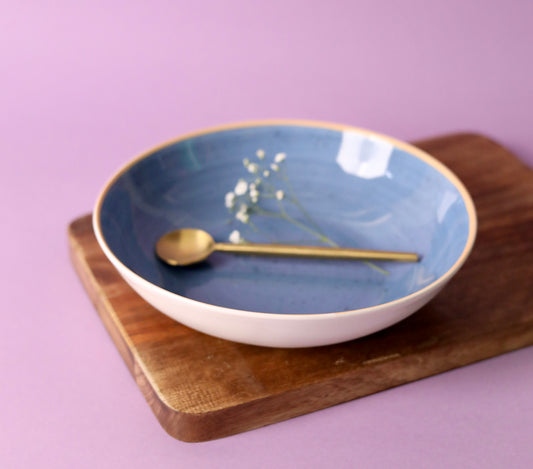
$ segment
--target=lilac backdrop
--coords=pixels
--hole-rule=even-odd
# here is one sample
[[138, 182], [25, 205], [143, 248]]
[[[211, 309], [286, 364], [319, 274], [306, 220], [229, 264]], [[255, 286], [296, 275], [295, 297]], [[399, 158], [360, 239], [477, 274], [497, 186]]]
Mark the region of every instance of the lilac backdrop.
[[116, 168], [141, 151], [181, 133], [221, 123], [261, 118], [282, 117], [333, 121], [365, 127], [408, 140], [464, 130], [482, 132], [511, 148], [523, 161], [533, 165], [532, 118], [533, 3], [529, 1], [298, 1], [292, 0], [162, 1], [0, 1], [0, 197], [3, 222], [0, 237], [3, 248], [1, 268], [3, 311], [0, 347], [0, 467], [51, 467], [55, 468], [178, 467], [421, 467], [533, 467], [533, 348], [527, 349], [286, 422], [214, 442], [188, 445], [171, 438], [160, 428], [102, 326], [71, 267], [67, 252], [66, 227], [73, 218], [90, 211], [100, 187]]

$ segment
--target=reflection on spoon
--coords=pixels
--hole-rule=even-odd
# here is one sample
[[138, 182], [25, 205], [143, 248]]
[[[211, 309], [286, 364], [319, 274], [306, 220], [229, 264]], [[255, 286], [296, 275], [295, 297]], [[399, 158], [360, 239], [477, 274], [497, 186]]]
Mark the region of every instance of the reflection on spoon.
[[215, 242], [210, 234], [202, 230], [187, 228], [169, 232], [161, 237], [156, 244], [156, 254], [163, 261], [174, 266], [184, 266], [203, 261], [214, 251], [220, 251], [237, 254], [272, 256], [280, 256], [335, 259], [364, 260], [398, 261], [405, 262], [416, 262], [420, 259], [416, 253], [328, 247], [270, 244], [260, 244], [248, 243], [244, 244], [222, 243]]

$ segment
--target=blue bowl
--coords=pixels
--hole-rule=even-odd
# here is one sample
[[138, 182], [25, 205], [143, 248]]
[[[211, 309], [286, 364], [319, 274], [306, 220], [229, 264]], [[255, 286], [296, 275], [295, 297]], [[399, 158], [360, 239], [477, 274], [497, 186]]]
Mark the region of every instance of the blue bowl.
[[[433, 297], [462, 265], [473, 246], [476, 230], [475, 208], [467, 190], [451, 171], [419, 149], [386, 136], [346, 126], [308, 122], [279, 121], [232, 125], [187, 135], [140, 156], [121, 169], [102, 190], [94, 212], [94, 228], [101, 247], [120, 273], [141, 296], [167, 315], [198, 330], [227, 339], [260, 345], [292, 347], [323, 345], [353, 339], [387, 327], [414, 312]], [[309, 244], [417, 252], [422, 257], [419, 263], [365, 262], [243, 256], [215, 253], [202, 264], [187, 268], [171, 267], [158, 260], [153, 249], [158, 238], [167, 231], [187, 227], [202, 228], [219, 241]]]

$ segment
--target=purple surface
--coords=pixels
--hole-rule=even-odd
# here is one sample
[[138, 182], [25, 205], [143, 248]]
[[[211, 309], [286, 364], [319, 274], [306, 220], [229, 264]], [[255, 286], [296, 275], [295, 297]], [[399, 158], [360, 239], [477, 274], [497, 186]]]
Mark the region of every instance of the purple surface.
[[103, 182], [122, 164], [146, 148], [187, 131], [227, 122], [270, 117], [291, 117], [342, 122], [381, 131], [406, 140], [465, 130], [483, 133], [511, 148], [521, 159], [533, 165], [533, 143], [531, 139], [533, 4], [527, 1], [407, 1], [243, 1], [178, 1], [0, 2], [0, 119], [1, 139], [0, 178], [3, 318], [0, 345], [0, 467], [100, 468], [113, 467], [394, 467], [529, 468], [533, 466], [533, 347], [292, 420], [222, 440], [198, 444], [182, 443], [167, 436], [154, 418], [103, 327], [71, 267], [67, 252], [66, 226], [74, 218], [90, 211]]

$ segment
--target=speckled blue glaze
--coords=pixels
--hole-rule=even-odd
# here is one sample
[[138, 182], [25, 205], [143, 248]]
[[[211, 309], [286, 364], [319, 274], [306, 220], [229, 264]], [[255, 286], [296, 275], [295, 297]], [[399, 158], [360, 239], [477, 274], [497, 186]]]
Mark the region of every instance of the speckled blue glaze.
[[[231, 129], [201, 135], [166, 146], [138, 161], [119, 176], [106, 193], [101, 206], [100, 221], [103, 236], [110, 249], [125, 266], [152, 283], [179, 295], [210, 304], [249, 311], [290, 314], [311, 314], [347, 311], [390, 302], [415, 292], [435, 281], [451, 268], [465, 249], [469, 228], [468, 214], [461, 194], [451, 181], [433, 166], [400, 148], [390, 148], [387, 158], [374, 162], [376, 138], [353, 135], [359, 146], [355, 147], [346, 132], [298, 125], [268, 125], [257, 127]], [[417, 252], [423, 257], [420, 263], [379, 263], [390, 275], [385, 275], [360, 262], [254, 257], [215, 253], [204, 263], [186, 268], [170, 267], [158, 260], [154, 253], [155, 242], [164, 233], [175, 228], [192, 227], [205, 229], [218, 241], [226, 241], [232, 229], [240, 229], [249, 241], [321, 244], [287, 221], [268, 218], [256, 220], [260, 232], [256, 233], [232, 218], [224, 204], [224, 195], [233, 189], [238, 178], [247, 176], [242, 160], [248, 158], [254, 160], [257, 149], [263, 149], [269, 158], [279, 152], [286, 153], [285, 167], [293, 189], [301, 203], [327, 236], [340, 246]], [[342, 159], [357, 158], [354, 172], [346, 169]]]

